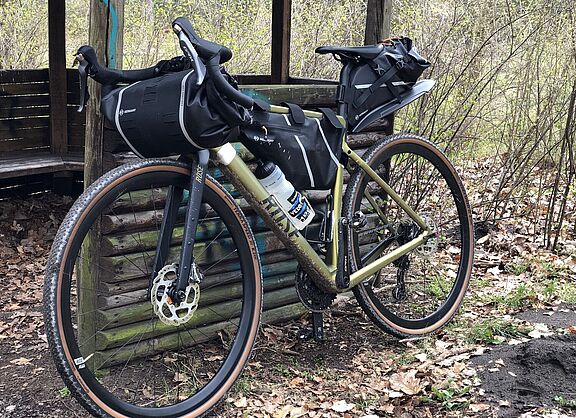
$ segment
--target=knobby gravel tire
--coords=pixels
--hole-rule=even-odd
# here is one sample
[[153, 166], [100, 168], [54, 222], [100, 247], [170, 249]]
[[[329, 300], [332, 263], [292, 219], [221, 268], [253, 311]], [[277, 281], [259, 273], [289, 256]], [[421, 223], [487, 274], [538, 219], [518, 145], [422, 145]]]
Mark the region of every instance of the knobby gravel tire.
[[[68, 350], [59, 319], [58, 300], [61, 273], [64, 268], [66, 253], [74, 238], [74, 233], [86, 214], [95, 204], [95, 199], [101, 199], [112, 189], [111, 185], [142, 172], [160, 171], [165, 170], [189, 175], [190, 167], [180, 162], [156, 159], [134, 161], [117, 168], [105, 174], [87, 189], [76, 201], [62, 223], [55, 238], [48, 260], [45, 274], [44, 295], [44, 310], [45, 330], [53, 359], [57, 369], [71, 393], [90, 413], [96, 416], [154, 416], [153, 414], [131, 415], [114, 410], [97, 397], [81, 376], [72, 359], [67, 354]], [[190, 417], [203, 416], [219, 404], [239, 376], [250, 357], [259, 326], [262, 306], [262, 281], [259, 257], [255, 240], [246, 218], [234, 200], [226, 190], [211, 177], [207, 176], [205, 187], [210, 187], [223, 201], [235, 218], [232, 222], [237, 222], [244, 236], [235, 236], [249, 247], [251, 270], [254, 280], [254, 299], [251, 303], [251, 316], [247, 319], [249, 332], [242, 336], [248, 343], [242, 346], [237, 362], [220, 383], [218, 388], [205, 403], [183, 414], [167, 413], [158, 416], [183, 416]]]

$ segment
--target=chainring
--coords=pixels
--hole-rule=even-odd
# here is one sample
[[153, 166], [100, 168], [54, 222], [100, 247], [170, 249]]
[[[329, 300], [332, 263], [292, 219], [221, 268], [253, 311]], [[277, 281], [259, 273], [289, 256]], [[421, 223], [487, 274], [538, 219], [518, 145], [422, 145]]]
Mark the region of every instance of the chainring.
[[[200, 292], [199, 284], [197, 280], [192, 282], [186, 287], [185, 294], [180, 304], [176, 305], [169, 296], [168, 291], [178, 277], [178, 264], [170, 264], [163, 267], [158, 273], [153, 282], [151, 294], [151, 302], [154, 308], [154, 312], [163, 323], [171, 326], [178, 326], [184, 324], [190, 320], [198, 307]], [[194, 268], [190, 270], [195, 275], [197, 270]]]
[[321, 312], [329, 308], [336, 297], [336, 293], [328, 293], [320, 289], [312, 280], [307, 273], [306, 273], [298, 266], [295, 277], [295, 286], [298, 297], [303, 305], [313, 312]]

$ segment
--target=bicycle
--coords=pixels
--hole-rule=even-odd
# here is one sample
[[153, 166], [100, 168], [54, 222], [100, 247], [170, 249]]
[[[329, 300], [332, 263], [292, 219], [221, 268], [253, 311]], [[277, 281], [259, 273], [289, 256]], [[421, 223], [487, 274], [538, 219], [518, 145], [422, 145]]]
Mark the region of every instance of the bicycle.
[[[453, 317], [462, 301], [470, 279], [473, 257], [473, 226], [465, 190], [457, 172], [442, 151], [426, 139], [412, 134], [398, 134], [380, 139], [360, 157], [343, 138], [341, 151], [349, 165], [339, 164], [323, 217], [321, 238], [311, 245], [283, 212], [230, 143], [174, 160], [145, 158], [113, 169], [87, 188], [64, 219], [53, 244], [46, 270], [44, 303], [46, 332], [57, 369], [74, 397], [93, 415], [154, 417], [199, 416], [212, 410], [236, 381], [250, 357], [259, 328], [262, 305], [263, 282], [257, 244], [247, 218], [229, 192], [207, 173], [210, 159], [299, 262], [295, 285], [304, 304], [313, 311], [327, 310], [337, 293], [352, 290], [362, 309], [378, 327], [399, 338], [420, 337], [439, 330]], [[197, 37], [188, 21], [179, 17], [173, 25], [198, 75], [205, 69], [223, 95], [249, 109], [254, 106], [253, 99], [232, 88], [215, 65], [203, 67], [201, 63], [220, 62], [228, 49]], [[98, 303], [107, 291], [90, 281], [107, 277], [114, 286], [148, 286], [145, 301], [134, 306], [150, 320], [131, 326], [135, 313], [123, 307], [101, 317]], [[427, 80], [417, 83], [403, 101], [374, 108], [350, 132], [360, 132], [366, 125], [399, 109], [428, 91], [434, 82]], [[103, 84], [133, 82], [149, 77], [152, 69], [119, 71], [103, 68], [91, 77]], [[374, 47], [324, 48], [319, 52], [332, 53], [344, 62], [339, 86], [347, 85], [351, 57], [374, 54]], [[103, 232], [122, 232], [119, 245], [132, 246], [133, 252], [120, 256], [92, 239]], [[286, 115], [290, 109], [272, 105], [271, 111]], [[346, 106], [338, 101], [339, 118], [346, 117]], [[109, 324], [127, 324], [116, 329], [112, 342]], [[214, 304], [218, 292], [225, 292], [224, 303]], [[351, 174], [344, 192], [344, 173], [347, 168]], [[115, 282], [118, 274], [131, 277], [129, 281]], [[306, 110], [306, 116], [320, 118], [322, 114]], [[143, 225], [155, 227], [155, 232], [144, 230]]]

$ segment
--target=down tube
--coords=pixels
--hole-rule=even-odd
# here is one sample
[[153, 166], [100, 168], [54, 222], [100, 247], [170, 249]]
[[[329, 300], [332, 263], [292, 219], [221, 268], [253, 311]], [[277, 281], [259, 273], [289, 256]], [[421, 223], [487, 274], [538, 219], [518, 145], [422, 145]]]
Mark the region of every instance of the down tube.
[[282, 242], [287, 249], [293, 254], [307, 273], [311, 275], [315, 283], [324, 290], [328, 292], [336, 292], [335, 281], [335, 272], [330, 269], [280, 209], [275, 201], [259, 182], [244, 162], [237, 154], [235, 149], [230, 143], [212, 150], [216, 155], [217, 160], [223, 173], [250, 204], [253, 209], [262, 217], [268, 226]]

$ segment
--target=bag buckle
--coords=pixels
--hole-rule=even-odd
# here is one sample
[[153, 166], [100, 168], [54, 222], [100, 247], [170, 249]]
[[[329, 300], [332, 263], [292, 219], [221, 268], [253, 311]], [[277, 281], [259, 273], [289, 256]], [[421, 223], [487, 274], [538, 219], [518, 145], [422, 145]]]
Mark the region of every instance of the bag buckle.
[[396, 61], [395, 65], [399, 70], [403, 69], [403, 68], [405, 65], [405, 63], [403, 59], [401, 60]]

